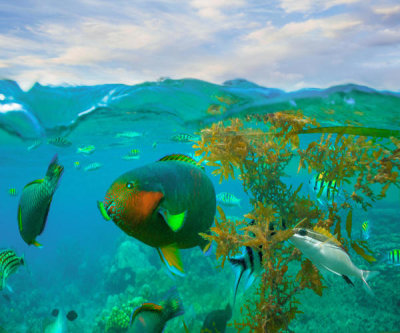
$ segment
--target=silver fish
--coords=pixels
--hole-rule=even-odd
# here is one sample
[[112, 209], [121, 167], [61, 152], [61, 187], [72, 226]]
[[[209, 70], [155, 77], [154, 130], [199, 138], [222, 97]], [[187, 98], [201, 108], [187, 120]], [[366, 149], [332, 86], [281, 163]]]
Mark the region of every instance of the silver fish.
[[295, 233], [289, 240], [295, 246], [319, 269], [323, 268], [335, 274], [343, 277], [346, 282], [353, 285], [352, 281], [348, 278], [353, 275], [363, 281], [368, 290], [372, 293], [371, 288], [366, 281], [378, 272], [362, 270], [355, 266], [348, 254], [334, 236], [329, 234], [327, 230], [321, 228], [317, 229], [319, 231], [302, 228], [294, 228]]

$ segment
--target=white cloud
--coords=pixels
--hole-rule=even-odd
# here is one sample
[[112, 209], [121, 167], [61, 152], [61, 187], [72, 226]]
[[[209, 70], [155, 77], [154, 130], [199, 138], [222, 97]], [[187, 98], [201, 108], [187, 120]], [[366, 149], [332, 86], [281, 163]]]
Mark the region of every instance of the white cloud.
[[326, 10], [337, 5], [342, 5], [356, 3], [362, 0], [280, 0], [280, 7], [288, 13], [297, 12], [307, 13], [313, 12], [317, 12]]

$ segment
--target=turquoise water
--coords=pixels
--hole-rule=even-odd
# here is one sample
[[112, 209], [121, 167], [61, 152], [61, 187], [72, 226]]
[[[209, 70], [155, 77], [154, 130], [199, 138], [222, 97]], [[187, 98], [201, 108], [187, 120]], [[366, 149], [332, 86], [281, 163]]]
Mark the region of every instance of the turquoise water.
[[[11, 248], [25, 257], [26, 265], [9, 277], [8, 283], [14, 292], [4, 289], [0, 298], [0, 326], [7, 332], [42, 332], [55, 318], [50, 314], [55, 307], [65, 313], [74, 309], [79, 315], [75, 321], [64, 320], [64, 332], [118, 332], [105, 326], [114, 306], [118, 308], [132, 300], [138, 302], [156, 300], [170, 288], [176, 285], [185, 308], [185, 315], [169, 321], [165, 332], [183, 332], [183, 319], [193, 332], [198, 332], [207, 314], [212, 310], [223, 309], [233, 296], [235, 276], [228, 264], [221, 269], [213, 254], [205, 257], [198, 248], [182, 251], [186, 277], [173, 279], [166, 273], [155, 250], [126, 235], [112, 223], [104, 220], [97, 209], [96, 200], [103, 200], [108, 187], [122, 173], [154, 161], [168, 154], [176, 153], [193, 154], [192, 142], [178, 142], [171, 139], [174, 135], [183, 133], [195, 136], [203, 128], [217, 121], [259, 113], [298, 109], [327, 126], [350, 124], [400, 130], [400, 93], [376, 91], [362, 86], [346, 85], [323, 89], [309, 89], [293, 92], [261, 87], [244, 80], [235, 80], [219, 85], [197, 80], [167, 80], [148, 82], [136, 86], [108, 85], [85, 87], [60, 87], [35, 85], [25, 93], [14, 81], [0, 81], [0, 193], [1, 203], [0, 234], [1, 248]], [[400, 268], [389, 264], [384, 259], [389, 251], [400, 247], [399, 217], [400, 194], [398, 189], [391, 189], [384, 200], [375, 203], [368, 213], [358, 210], [354, 232], [359, 232], [362, 221], [369, 219], [371, 227], [370, 247], [383, 259], [371, 267], [358, 259], [354, 260], [360, 267], [377, 270], [381, 273], [370, 282], [376, 298], [367, 294], [358, 280], [352, 288], [334, 274], [324, 273], [326, 289], [322, 298], [307, 291], [300, 295], [302, 313], [289, 327], [296, 332], [400, 332]], [[30, 181], [43, 177], [55, 153], [65, 170], [53, 199], [44, 233], [37, 238], [44, 247], [40, 249], [25, 244], [19, 235], [17, 221], [17, 205], [22, 189]], [[224, 208], [227, 215], [240, 218], [250, 210], [248, 199], [239, 181], [218, 182], [218, 178], [211, 175], [212, 168], [205, 167], [218, 193], [231, 192], [241, 199], [241, 206]], [[243, 293], [242, 285], [231, 321], [241, 319], [240, 308], [246, 299], [251, 299], [254, 286]], [[295, 167], [289, 170], [287, 181], [294, 183], [307, 182], [309, 175], [297, 174]], [[65, 137], [72, 143], [68, 146], [58, 147], [47, 143], [48, 138]], [[95, 152], [86, 155], [76, 152], [80, 146], [95, 145]], [[139, 159], [123, 160], [131, 149], [140, 149]], [[83, 170], [92, 163], [101, 163], [100, 169], [90, 171]], [[15, 197], [8, 193], [10, 187], [18, 190]], [[235, 332], [229, 326], [225, 332]], [[80, 168], [73, 167], [79, 161]], [[313, 193], [309, 188], [302, 191]]]

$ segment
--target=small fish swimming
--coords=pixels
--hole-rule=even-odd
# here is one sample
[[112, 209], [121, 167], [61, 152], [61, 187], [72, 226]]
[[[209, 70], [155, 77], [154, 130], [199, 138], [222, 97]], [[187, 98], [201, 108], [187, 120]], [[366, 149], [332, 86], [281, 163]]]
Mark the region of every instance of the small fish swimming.
[[104, 165], [102, 164], [97, 162], [93, 162], [95, 163], [92, 163], [88, 165], [84, 168], [84, 171], [93, 171], [98, 169], [102, 167]]
[[354, 285], [348, 276], [354, 276], [363, 281], [368, 291], [372, 292], [367, 280], [377, 273], [375, 272], [362, 270], [355, 266], [349, 255], [344, 249], [339, 241], [325, 229], [320, 227], [314, 227], [314, 230], [302, 228], [294, 228], [295, 234], [288, 240], [297, 248], [320, 270], [323, 268], [335, 274], [343, 277], [348, 284]]
[[152, 145], [153, 150], [155, 150], [157, 147], [158, 144], [155, 140]]
[[216, 208], [216, 202], [214, 186], [202, 168], [198, 166], [194, 160], [187, 156], [179, 154], [172, 154], [164, 157], [158, 161], [134, 169], [118, 177], [107, 191], [104, 201], [98, 203], [99, 210], [106, 220], [111, 220], [127, 234], [157, 249], [163, 262], [173, 274], [183, 275], [183, 266], [179, 250], [199, 246], [203, 249], [209, 244], [198, 233], [203, 232], [208, 232], [214, 220]]
[[38, 147], [42, 144], [42, 141], [40, 140], [35, 140], [31, 145], [27, 147], [27, 150], [30, 151], [37, 148]]
[[329, 201], [331, 202], [334, 201], [335, 197], [339, 191], [337, 185], [336, 180], [334, 180], [328, 181], [324, 180], [324, 173], [319, 173], [321, 174], [318, 174], [313, 178], [312, 183], [309, 181], [312, 186], [312, 189], [316, 194], [318, 202], [322, 205], [324, 205], [324, 202]]
[[36, 237], [42, 233], [45, 227], [48, 214], [54, 193], [58, 186], [59, 181], [63, 173], [64, 167], [58, 163], [57, 153], [53, 158], [48, 167], [46, 174], [44, 178], [35, 180], [27, 184], [24, 188], [21, 195], [18, 208], [18, 225], [20, 234], [24, 241], [29, 245], [42, 246], [36, 241]]
[[136, 160], [140, 159], [140, 156], [139, 155], [135, 156], [131, 155], [126, 155], [122, 157], [122, 159], [130, 161], [128, 160]]
[[231, 263], [236, 275], [235, 284], [234, 300], [233, 303], [235, 305], [238, 288], [240, 282], [243, 276], [246, 280], [245, 290], [251, 286], [255, 279], [255, 276], [263, 269], [262, 262], [262, 251], [257, 251], [250, 247], [245, 246], [241, 255], [236, 257], [228, 258], [229, 262]]
[[172, 288], [167, 293], [159, 304], [155, 303], [144, 303], [133, 311], [131, 316], [130, 325], [127, 332], [130, 333], [161, 333], [169, 320], [178, 316], [182, 315], [184, 311], [181, 299], [180, 299], [176, 288]]
[[19, 266], [24, 265], [24, 258], [22, 257], [18, 257], [14, 251], [10, 249], [4, 249], [0, 251], [0, 290], [3, 290], [7, 285], [7, 278], [17, 270]]
[[225, 206], [231, 207], [240, 206], [240, 201], [242, 200], [238, 198], [231, 193], [227, 192], [222, 192], [218, 194], [216, 198], [218, 203], [219, 203]]
[[73, 166], [75, 169], [80, 169], [81, 167], [80, 161], [74, 161]]
[[361, 226], [361, 231], [362, 237], [364, 240], [368, 240], [370, 238], [371, 232], [369, 224], [369, 223], [368, 219], [367, 221], [364, 221]]
[[400, 249], [395, 249], [388, 252], [388, 263], [395, 266], [400, 266]]
[[140, 150], [138, 149], [133, 149], [129, 151], [128, 155], [131, 156], [136, 156], [140, 155]]
[[51, 144], [58, 147], [67, 147], [72, 145], [72, 142], [70, 141], [65, 137], [54, 137], [56, 138], [51, 138], [47, 140], [48, 144]]
[[80, 153], [86, 155], [92, 154], [95, 150], [95, 146], [93, 145], [88, 145], [86, 146], [82, 146], [77, 148], [77, 153]]
[[16, 189], [14, 188], [10, 188], [8, 191], [8, 193], [9, 195], [15, 197], [13, 196], [17, 196], [18, 193]]
[[124, 132], [120, 132], [115, 135], [115, 137], [120, 138], [133, 138], [140, 137], [144, 134], [137, 132], [131, 131], [128, 131]]
[[227, 322], [231, 319], [232, 315], [232, 309], [229, 303], [228, 303], [225, 309], [221, 310], [215, 310], [208, 313], [203, 323], [200, 333], [225, 333]]
[[198, 138], [190, 134], [186, 133], [180, 133], [178, 134], [172, 135], [170, 138], [172, 141], [184, 143], [189, 142], [195, 141]]

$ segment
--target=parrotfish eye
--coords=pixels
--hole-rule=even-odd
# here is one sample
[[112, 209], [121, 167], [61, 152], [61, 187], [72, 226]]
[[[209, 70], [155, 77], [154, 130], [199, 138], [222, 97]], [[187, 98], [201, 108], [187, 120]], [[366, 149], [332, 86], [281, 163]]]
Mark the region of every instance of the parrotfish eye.
[[307, 235], [307, 230], [305, 229], [300, 229], [298, 233], [300, 234], [298, 235], [305, 236]]
[[127, 183], [126, 186], [128, 189], [132, 189], [134, 187], [134, 183], [130, 181], [130, 182]]

